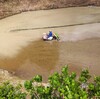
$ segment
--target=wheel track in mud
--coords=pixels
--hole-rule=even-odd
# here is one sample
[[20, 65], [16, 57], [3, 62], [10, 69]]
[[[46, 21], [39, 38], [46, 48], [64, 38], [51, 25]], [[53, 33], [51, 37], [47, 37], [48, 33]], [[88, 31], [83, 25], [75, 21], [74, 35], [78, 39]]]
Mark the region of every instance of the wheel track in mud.
[[21, 29], [16, 29], [9, 31], [12, 32], [22, 31], [31, 30], [35, 30], [44, 29], [55, 28], [59, 28], [68, 27], [75, 26], [84, 25], [91, 24], [100, 23], [100, 21], [96, 21], [98, 22], [90, 22], [86, 23], [74, 24], [65, 25], [61, 25], [57, 26], [58, 25], [47, 27], [41, 27], [33, 28], [29, 28], [23, 29], [25, 28]]

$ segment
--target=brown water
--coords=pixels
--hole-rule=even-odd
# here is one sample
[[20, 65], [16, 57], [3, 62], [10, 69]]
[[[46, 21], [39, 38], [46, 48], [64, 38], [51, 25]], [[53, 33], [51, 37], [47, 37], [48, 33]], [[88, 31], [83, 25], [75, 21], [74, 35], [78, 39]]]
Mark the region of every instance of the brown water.
[[[43, 76], [44, 81], [46, 81], [49, 75], [56, 71], [60, 72], [63, 66], [68, 64], [70, 72], [75, 71], [78, 75], [82, 69], [87, 68], [88, 68], [91, 74], [94, 75], [100, 75], [100, 23], [97, 23], [100, 21], [100, 17], [99, 12], [100, 14], [100, 8], [71, 8], [69, 9], [63, 9], [46, 11], [28, 12], [24, 13], [11, 17], [5, 19], [0, 21], [0, 28], [1, 26], [0, 33], [0, 68], [5, 69], [24, 79], [29, 79], [33, 77], [35, 75], [39, 74]], [[45, 42], [41, 40], [42, 34], [43, 32], [47, 32], [51, 29], [48, 29], [32, 30], [32, 26], [33, 24], [33, 28], [37, 26], [41, 28], [47, 24], [48, 26], [57, 25], [59, 26], [69, 24], [75, 24], [86, 23], [88, 22], [92, 22], [92, 24], [87, 24], [69, 27], [55, 28], [51, 28], [52, 32], [57, 32], [59, 35], [61, 40], [59, 41], [47, 41]], [[32, 16], [35, 17], [35, 20], [31, 20]], [[13, 30], [17, 30], [20, 29], [20, 31], [16, 31], [10, 32]], [[9, 24], [6, 22], [11, 22], [11, 25], [7, 25]], [[75, 12], [76, 10], [76, 13], [72, 13]]]
[[25, 48], [14, 58], [10, 58], [1, 59], [0, 62], [0, 67], [4, 69], [6, 69], [10, 71], [15, 72], [15, 76], [16, 75], [24, 79], [28, 79], [33, 77], [34, 75], [38, 74], [42, 75], [44, 80], [46, 81], [49, 75], [53, 73], [55, 71], [61, 71], [61, 69], [63, 66], [68, 64], [69, 66], [70, 72], [74, 71], [75, 73], [76, 71], [78, 75], [82, 69], [87, 68], [88, 68], [91, 74], [94, 75], [100, 75], [100, 66], [99, 68], [100, 60], [100, 39], [87, 39], [89, 40], [84, 40], [76, 42], [59, 42], [55, 41], [51, 42], [37, 41], [32, 42], [30, 45]]

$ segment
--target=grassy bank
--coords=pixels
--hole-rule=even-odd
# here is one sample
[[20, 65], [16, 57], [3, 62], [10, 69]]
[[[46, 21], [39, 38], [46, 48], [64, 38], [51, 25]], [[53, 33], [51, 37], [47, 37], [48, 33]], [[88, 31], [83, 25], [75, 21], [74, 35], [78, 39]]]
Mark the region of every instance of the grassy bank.
[[24, 11], [38, 10], [45, 9], [53, 9], [57, 8], [70, 7], [85, 6], [100, 6], [100, 1], [98, 0], [0, 0], [0, 19], [8, 16], [23, 12]]
[[78, 78], [75, 72], [73, 72], [70, 74], [69, 75], [68, 66], [64, 66], [66, 67], [63, 67], [60, 74], [57, 72], [56, 72], [49, 77], [48, 80], [48, 84], [45, 84], [45, 86], [42, 82], [42, 76], [38, 75], [34, 77], [30, 80], [25, 81], [24, 84], [20, 84], [14, 85], [8, 82], [4, 82], [3, 84], [0, 84], [0, 99], [100, 99], [100, 76], [96, 77], [95, 77], [93, 82], [89, 82], [90, 77], [89, 73], [87, 69], [83, 70], [82, 71], [79, 77]]

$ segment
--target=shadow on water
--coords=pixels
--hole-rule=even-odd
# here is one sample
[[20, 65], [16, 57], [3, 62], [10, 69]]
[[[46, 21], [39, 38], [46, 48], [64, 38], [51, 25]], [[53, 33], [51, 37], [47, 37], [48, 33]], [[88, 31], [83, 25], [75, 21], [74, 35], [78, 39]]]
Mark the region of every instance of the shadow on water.
[[14, 58], [9, 58], [1, 59], [0, 62], [0, 68], [7, 69], [8, 71], [15, 72], [15, 76], [16, 75], [22, 78], [28, 79], [33, 77], [34, 75], [39, 74], [43, 76], [43, 78], [47, 79], [47, 75], [48, 76], [50, 71], [55, 67], [57, 63], [59, 58], [59, 54], [58, 49], [59, 49], [58, 42], [54, 41], [55, 42], [51, 42], [47, 41], [45, 42], [41, 40], [39, 41], [35, 41], [31, 43], [28, 47], [22, 49], [22, 51]]

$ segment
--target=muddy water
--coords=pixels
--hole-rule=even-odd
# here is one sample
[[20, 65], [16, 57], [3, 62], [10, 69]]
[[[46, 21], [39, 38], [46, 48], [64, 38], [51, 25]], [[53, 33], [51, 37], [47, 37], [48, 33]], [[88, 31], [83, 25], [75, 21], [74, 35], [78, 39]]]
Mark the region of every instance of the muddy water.
[[[100, 22], [99, 24], [100, 18], [100, 8], [93, 7], [93, 8], [88, 7], [86, 8], [71, 8], [54, 10], [44, 11], [40, 11], [28, 12], [24, 13], [4, 19], [0, 21], [0, 68], [5, 69], [13, 73], [19, 77], [23, 79], [29, 79], [33, 77], [34, 75], [39, 74], [43, 76], [44, 81], [46, 81], [49, 75], [56, 71], [60, 72], [62, 67], [68, 63], [70, 72], [73, 71], [77, 72], [78, 75], [82, 69], [87, 68], [88, 68], [91, 74], [94, 75], [100, 75]], [[60, 37], [60, 41], [47, 41], [45, 42], [41, 40], [42, 34], [44, 32], [49, 32], [47, 31], [51, 30], [58, 33]], [[60, 26], [56, 28], [47, 28], [41, 29], [44, 27], [51, 27], [54, 26]], [[8, 25], [9, 21], [12, 24]], [[66, 27], [62, 27], [65, 26], [66, 24]], [[75, 26], [73, 25], [76, 24]], [[35, 29], [38, 28], [37, 30]]]
[[0, 64], [1, 68], [6, 69], [13, 72], [20, 77], [27, 79], [32, 77], [33, 75], [40, 74], [47, 77], [47, 76], [50, 72], [50, 71], [54, 69], [57, 64], [57, 63], [59, 59], [58, 47], [58, 43], [56, 42], [51, 42], [53, 43], [47, 42], [45, 42], [41, 40], [39, 41], [34, 41], [33, 43], [29, 44], [29, 46], [21, 50], [21, 51], [18, 55], [17, 54], [15, 58], [4, 58], [0, 60]]

